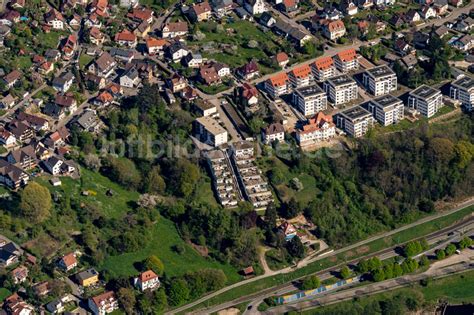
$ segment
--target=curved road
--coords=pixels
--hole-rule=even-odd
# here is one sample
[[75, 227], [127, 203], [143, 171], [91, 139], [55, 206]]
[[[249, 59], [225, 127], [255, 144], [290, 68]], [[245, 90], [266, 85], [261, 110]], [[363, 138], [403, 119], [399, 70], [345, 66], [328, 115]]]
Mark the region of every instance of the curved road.
[[205, 296], [193, 302], [170, 311], [165, 314], [174, 314], [186, 311], [188, 309], [204, 302], [212, 298], [230, 290], [241, 286], [250, 283], [275, 275], [289, 273], [306, 266], [311, 263], [325, 258], [330, 257], [367, 244], [376, 240], [384, 238], [424, 223], [432, 221], [449, 215], [459, 211], [467, 207], [474, 205], [474, 198], [470, 198], [470, 199], [459, 204], [454, 208], [448, 211], [442, 212], [432, 216], [426, 217], [413, 223], [401, 227], [385, 233], [374, 236], [359, 242], [337, 250], [322, 256], [310, 256], [304, 259], [294, 268], [289, 267], [276, 271], [273, 273], [259, 276], [238, 282]]

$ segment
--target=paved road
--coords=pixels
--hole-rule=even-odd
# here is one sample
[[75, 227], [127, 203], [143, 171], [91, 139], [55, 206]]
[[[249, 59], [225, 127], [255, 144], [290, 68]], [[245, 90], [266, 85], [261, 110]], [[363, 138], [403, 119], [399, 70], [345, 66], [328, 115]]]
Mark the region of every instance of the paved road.
[[316, 261], [330, 257], [360, 247], [376, 240], [385, 238], [385, 237], [393, 235], [397, 233], [414, 227], [418, 225], [444, 217], [459, 211], [474, 204], [474, 198], [470, 198], [470, 199], [459, 204], [451, 210], [439, 213], [435, 215], [427, 217], [413, 223], [406, 225], [394, 230], [374, 236], [362, 241], [334, 251], [324, 256], [311, 256], [304, 259], [294, 268], [285, 268], [268, 275], [262, 275], [233, 284], [210, 294], [203, 297], [193, 302], [175, 309], [168, 312], [168, 314], [172, 314], [179, 313], [204, 302], [223, 293], [249, 283], [255, 282], [273, 275], [280, 274], [289, 273], [294, 271]]
[[308, 300], [292, 304], [275, 307], [261, 314], [283, 314], [290, 311], [300, 311], [317, 307], [323, 305], [329, 305], [352, 299], [356, 297], [367, 296], [407, 286], [413, 283], [416, 283], [423, 279], [428, 277], [433, 278], [440, 278], [474, 269], [472, 264], [473, 256], [472, 250], [466, 248], [461, 255], [452, 256], [444, 261], [432, 265], [426, 272], [419, 274], [408, 275], [397, 278], [375, 283], [361, 287], [357, 287], [329, 294], [317, 299]]

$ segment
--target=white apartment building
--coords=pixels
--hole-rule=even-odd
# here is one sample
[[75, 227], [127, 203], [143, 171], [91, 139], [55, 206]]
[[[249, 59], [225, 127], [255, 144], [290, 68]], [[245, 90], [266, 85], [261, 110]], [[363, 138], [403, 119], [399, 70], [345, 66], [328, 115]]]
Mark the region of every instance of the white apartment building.
[[196, 133], [200, 140], [212, 146], [217, 147], [228, 142], [228, 134], [226, 130], [214, 119], [208, 116], [203, 116], [205, 117], [200, 117], [195, 120], [194, 124]]
[[346, 75], [341, 75], [336, 77], [331, 78], [324, 82], [324, 89], [328, 96], [330, 101], [336, 106], [347, 103], [358, 98], [358, 87], [356, 81], [350, 77]]
[[384, 126], [387, 126], [392, 124], [396, 124], [404, 118], [404, 106], [403, 102], [399, 99], [389, 94], [374, 99], [370, 102], [369, 107], [369, 111], [371, 111], [374, 117], [378, 122]]
[[458, 100], [465, 106], [468, 111], [472, 111], [474, 108], [474, 79], [470, 77], [466, 76], [462, 78], [457, 80], [456, 80], [451, 83], [450, 92], [450, 97]]
[[374, 123], [374, 119], [371, 113], [360, 106], [356, 106], [343, 111], [338, 114], [336, 123], [338, 127], [348, 134], [356, 138], [365, 135], [369, 129]]
[[443, 105], [442, 95], [440, 91], [426, 85], [422, 85], [409, 93], [408, 102], [408, 107], [416, 110], [422, 115], [429, 118], [436, 114]]
[[371, 93], [375, 96], [379, 96], [387, 94], [397, 89], [397, 77], [394, 71], [387, 66], [383, 65], [370, 69], [366, 70], [363, 75], [363, 83], [370, 93]]
[[313, 79], [311, 69], [309, 65], [302, 65], [304, 66], [299, 66], [288, 72], [288, 77], [293, 88], [305, 87], [306, 86], [310, 85]]
[[328, 56], [324, 57], [322, 57], [318, 59], [312, 64], [311, 65], [312, 73], [314, 80], [319, 81], [317, 82], [322, 82], [332, 77], [336, 74], [336, 70], [334, 66], [334, 63], [332, 58]]
[[303, 115], [308, 116], [314, 115], [318, 112], [325, 110], [327, 107], [327, 96], [323, 90], [317, 85], [312, 85], [296, 89], [295, 89], [292, 95], [292, 100], [294, 105]]
[[357, 55], [355, 49], [350, 49], [340, 52], [333, 57], [334, 59], [335, 65], [338, 70], [343, 73], [347, 73], [354, 70], [358, 70], [359, 68], [359, 63]]
[[274, 99], [281, 95], [286, 94], [287, 94], [290, 88], [288, 75], [285, 73], [281, 73], [276, 75], [275, 75], [267, 80], [265, 82], [265, 89], [270, 96]]

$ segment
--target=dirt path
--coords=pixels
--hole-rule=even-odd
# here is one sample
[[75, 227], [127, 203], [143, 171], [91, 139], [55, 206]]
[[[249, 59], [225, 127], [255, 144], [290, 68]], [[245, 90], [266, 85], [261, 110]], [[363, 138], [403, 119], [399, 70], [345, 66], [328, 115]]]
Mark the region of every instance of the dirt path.
[[264, 275], [274, 274], [274, 271], [270, 269], [267, 263], [265, 256], [267, 251], [271, 249], [264, 247], [263, 246], [259, 248], [259, 259], [262, 266], [264, 270]]

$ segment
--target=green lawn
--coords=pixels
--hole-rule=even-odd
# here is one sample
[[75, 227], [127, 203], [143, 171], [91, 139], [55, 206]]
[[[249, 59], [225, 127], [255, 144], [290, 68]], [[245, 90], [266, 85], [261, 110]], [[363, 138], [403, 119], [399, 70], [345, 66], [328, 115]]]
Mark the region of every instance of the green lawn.
[[30, 69], [32, 65], [32, 61], [30, 56], [18, 56], [12, 60], [11, 65], [23, 71]]
[[85, 54], [81, 54], [81, 56], [79, 58], [79, 65], [81, 69], [84, 69], [94, 58], [95, 57]]
[[[228, 282], [236, 282], [241, 279], [236, 270], [228, 264], [224, 265], [214, 260], [205, 258], [200, 255], [181, 239], [173, 223], [173, 222], [161, 217], [153, 228], [153, 235], [147, 246], [138, 252], [124, 254], [107, 258], [101, 268], [103, 270], [107, 270], [114, 275], [127, 276], [137, 275], [138, 271], [133, 267], [134, 263], [142, 261], [151, 255], [155, 255], [163, 261], [165, 268], [165, 272], [167, 276], [176, 276], [205, 268], [211, 268], [222, 269], [228, 277]], [[186, 248], [185, 252], [181, 254], [176, 253], [172, 248], [176, 245], [181, 245]]]
[[201, 203], [206, 203], [212, 206], [219, 206], [219, 204], [216, 199], [215, 196], [214, 192], [212, 188], [211, 180], [209, 177], [205, 177], [196, 188], [196, 195], [194, 199], [196, 202]]
[[51, 49], [54, 49], [58, 47], [60, 37], [63, 35], [61, 32], [59, 32], [52, 31], [48, 33], [42, 32], [35, 36], [40, 44], [41, 43], [44, 46]]
[[1, 302], [7, 297], [10, 295], [11, 295], [11, 293], [8, 289], [4, 288], [0, 288], [0, 302]]

